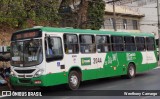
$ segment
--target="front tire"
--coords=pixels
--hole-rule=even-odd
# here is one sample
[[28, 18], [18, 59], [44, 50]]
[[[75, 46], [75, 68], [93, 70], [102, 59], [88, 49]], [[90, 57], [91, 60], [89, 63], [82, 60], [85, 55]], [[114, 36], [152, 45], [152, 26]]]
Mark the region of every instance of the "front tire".
[[127, 74], [127, 78], [129, 78], [130, 79], [135, 77], [136, 73], [135, 65], [131, 63], [128, 65]]
[[68, 81], [68, 85], [69, 89], [74, 90], [78, 89], [80, 84], [80, 76], [78, 72], [76, 71], [71, 71], [69, 74]]

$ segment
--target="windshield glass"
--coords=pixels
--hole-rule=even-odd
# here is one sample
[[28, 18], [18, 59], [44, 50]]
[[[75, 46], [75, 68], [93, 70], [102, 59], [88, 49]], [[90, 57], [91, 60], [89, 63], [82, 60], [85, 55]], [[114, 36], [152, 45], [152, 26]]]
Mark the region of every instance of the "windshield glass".
[[11, 43], [11, 65], [16, 66], [32, 66], [37, 65], [41, 63], [43, 58], [42, 51], [42, 41], [39, 39], [31, 39], [33, 40], [20, 41], [16, 41]]

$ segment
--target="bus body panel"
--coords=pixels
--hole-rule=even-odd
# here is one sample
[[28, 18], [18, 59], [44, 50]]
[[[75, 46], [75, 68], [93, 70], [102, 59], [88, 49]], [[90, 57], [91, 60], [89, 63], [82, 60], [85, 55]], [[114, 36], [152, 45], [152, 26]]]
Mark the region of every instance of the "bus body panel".
[[[156, 56], [157, 58], [157, 52], [155, 51], [111, 51], [104, 53], [97, 53], [99, 52], [93, 53], [86, 53], [84, 54], [80, 52], [77, 54], [66, 54], [65, 51], [64, 47], [63, 48], [63, 59], [49, 62], [46, 62], [45, 55], [46, 52], [43, 50], [44, 59], [42, 63], [41, 68], [44, 68], [45, 71], [44, 74], [39, 77], [24, 78], [20, 78], [12, 76], [10, 77], [12, 85], [25, 86], [51, 86], [68, 83], [68, 78], [69, 72], [72, 68], [76, 68], [77, 67], [81, 70], [82, 76], [82, 81], [94, 79], [109, 77], [117, 76], [122, 75], [126, 75], [127, 73], [128, 65], [131, 63], [135, 64], [136, 68], [136, 72], [138, 73], [150, 70], [156, 67], [157, 67], [157, 61]], [[41, 39], [45, 39], [45, 36], [48, 35], [52, 37], [60, 37], [62, 41], [62, 47], [63, 45], [64, 46], [63, 35], [65, 33], [74, 33], [72, 30], [62, 29], [63, 30], [52, 28], [42, 28], [43, 35]], [[96, 34], [115, 35], [120, 35], [124, 36], [129, 34], [122, 33], [118, 34], [118, 33], [113, 34], [115, 33], [106, 32], [106, 34], [103, 31], [103, 33], [96, 31], [75, 30], [75, 35], [76, 34], [78, 35], [84, 32], [83, 34], [89, 34], [89, 33], [94, 35]], [[34, 81], [41, 81], [41, 83], [37, 83]], [[45, 49], [44, 44], [43, 45], [43, 49]], [[147, 35], [153, 37], [149, 34], [146, 34]], [[137, 36], [139, 35], [137, 34], [133, 34]], [[141, 36], [145, 34], [140, 34], [139, 34]], [[37, 65], [33, 68], [38, 67]], [[29, 83], [25, 83], [23, 82], [28, 82]], [[23, 68], [24, 70], [27, 68]], [[131, 36], [133, 35], [132, 33]], [[13, 67], [15, 66], [10, 66]]]

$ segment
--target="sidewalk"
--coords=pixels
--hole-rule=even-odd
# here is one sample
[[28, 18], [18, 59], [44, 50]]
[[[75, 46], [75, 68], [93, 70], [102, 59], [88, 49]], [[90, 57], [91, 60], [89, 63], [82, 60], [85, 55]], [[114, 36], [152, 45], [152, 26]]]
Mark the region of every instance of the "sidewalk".
[[9, 91], [9, 89], [7, 85], [2, 85], [4, 86], [0, 86], [0, 98], [2, 95], [2, 91]]
[[5, 90], [9, 90], [8, 86], [6, 85], [2, 85], [4, 86], [0, 86], [0, 92]]

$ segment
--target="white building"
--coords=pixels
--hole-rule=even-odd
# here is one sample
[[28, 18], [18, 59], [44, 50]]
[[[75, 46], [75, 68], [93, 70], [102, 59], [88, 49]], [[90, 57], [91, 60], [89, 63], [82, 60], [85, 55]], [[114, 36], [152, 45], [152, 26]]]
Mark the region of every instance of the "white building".
[[143, 16], [140, 20], [140, 31], [143, 32], [150, 33], [154, 33], [157, 39], [158, 37], [158, 23], [157, 8], [157, 0], [119, 0], [121, 1], [115, 3], [118, 5], [121, 5], [129, 7], [131, 9], [137, 10], [139, 12], [144, 14], [145, 16], [144, 18]]
[[[116, 18], [115, 16], [116, 20], [116, 23], [117, 31], [132, 32], [140, 32], [140, 25], [139, 23], [142, 17], [144, 17], [144, 14], [137, 11], [133, 9], [130, 9], [129, 7], [118, 5], [116, 5], [115, 8]], [[106, 4], [105, 9], [104, 24], [105, 25], [101, 28], [103, 29], [111, 31], [114, 31], [113, 22], [114, 17], [113, 14], [113, 5], [111, 4]]]

